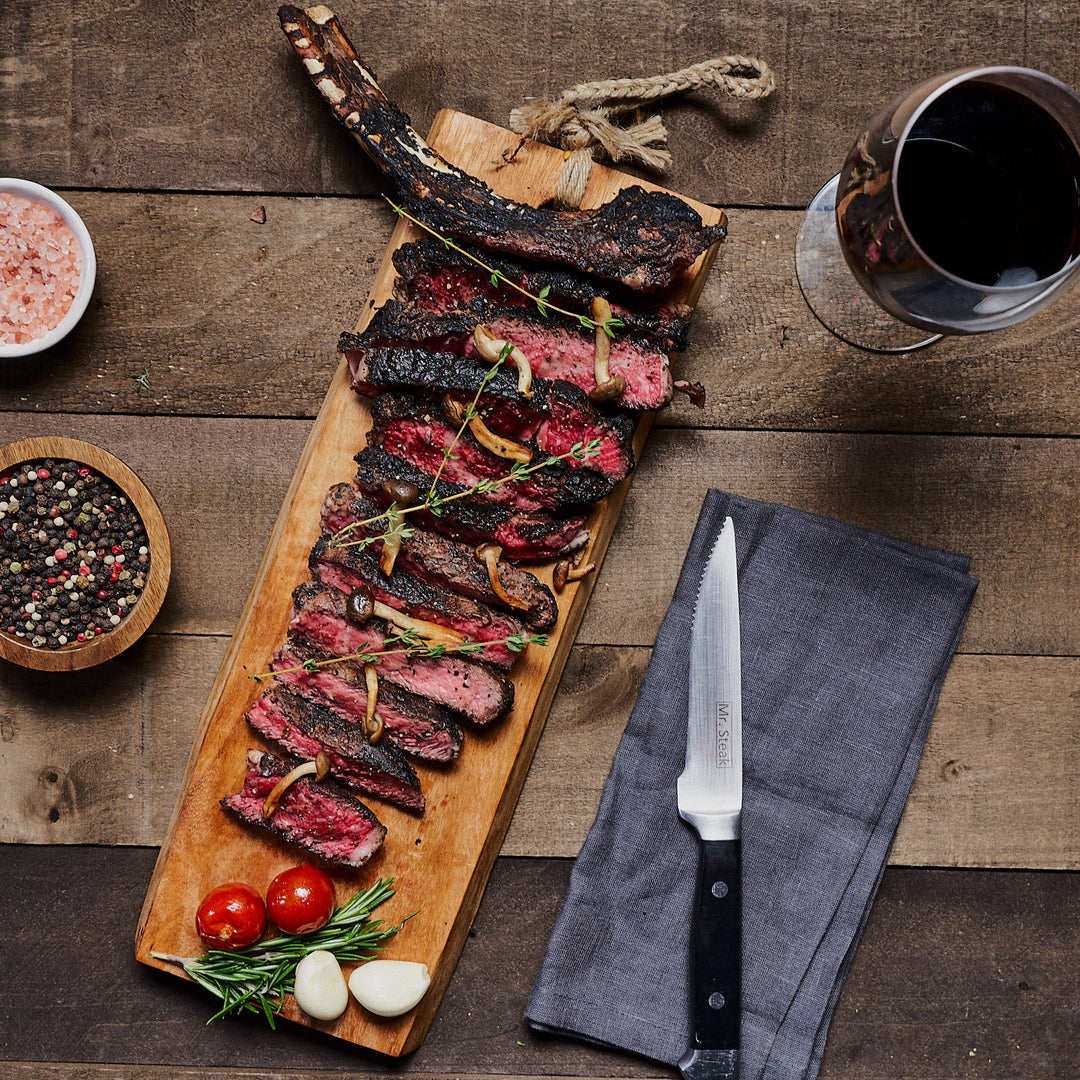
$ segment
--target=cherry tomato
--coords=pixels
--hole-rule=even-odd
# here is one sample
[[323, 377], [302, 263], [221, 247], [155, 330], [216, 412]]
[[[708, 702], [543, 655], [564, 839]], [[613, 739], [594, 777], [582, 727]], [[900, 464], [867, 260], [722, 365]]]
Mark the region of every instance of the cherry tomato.
[[255, 943], [264, 933], [267, 922], [267, 913], [264, 901], [256, 890], [244, 883], [232, 882], [213, 888], [200, 903], [195, 920], [196, 929], [201, 939], [210, 947], [225, 950], [237, 950]]
[[267, 891], [267, 904], [270, 920], [283, 932], [293, 934], [309, 934], [321, 929], [329, 919], [334, 909], [335, 895], [333, 882], [324, 871], [309, 865], [299, 865], [284, 871], [274, 878]]

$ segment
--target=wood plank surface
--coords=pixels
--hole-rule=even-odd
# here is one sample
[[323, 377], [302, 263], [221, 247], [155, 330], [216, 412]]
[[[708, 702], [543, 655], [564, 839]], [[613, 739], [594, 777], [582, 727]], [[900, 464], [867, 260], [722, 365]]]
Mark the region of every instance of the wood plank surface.
[[[584, 644], [651, 645], [673, 590], [702, 497], [710, 485], [753, 498], [795, 506], [909, 540], [968, 554], [980, 584], [961, 646], [962, 652], [1080, 656], [1080, 559], [1080, 440], [1052, 438], [652, 429], [596, 586], [599, 602], [589, 606], [576, 640]], [[160, 632], [231, 634], [311, 426], [307, 421], [73, 415], [60, 417], [0, 413], [5, 435], [20, 438], [59, 431], [101, 445], [134, 468], [161, 506], [173, 543], [174, 575], [154, 629]]]
[[[201, 708], [228, 645], [224, 637], [151, 634], [110, 667], [107, 681], [94, 673], [72, 674], [60, 685], [46, 675], [17, 669], [2, 681], [6, 712], [0, 722], [6, 782], [0, 793], [0, 843], [159, 845], [181, 786]], [[959, 655], [948, 674], [918, 774], [889, 860], [892, 865], [1080, 869], [1080, 808], [1075, 797], [1075, 778], [1080, 769], [1080, 741], [1060, 731], [1080, 732], [1080, 659]], [[578, 646], [572, 651], [501, 850], [508, 856], [575, 857], [591, 824], [614, 753], [649, 658], [648, 648]], [[1015, 717], [1023, 717], [1023, 739], [1018, 753]]]
[[[358, 298], [367, 295], [393, 227], [393, 214], [380, 199], [315, 198], [68, 191], [64, 193], [85, 218], [97, 245], [98, 281], [90, 312], [70, 338], [44, 356], [7, 362], [0, 386], [0, 412], [102, 413], [314, 418], [336, 368], [338, 334], [355, 323]], [[675, 357], [673, 371], [707, 389], [706, 405], [699, 410], [680, 395], [655, 421], [663, 427], [1080, 436], [1080, 368], [1068, 346], [1080, 324], [1080, 292], [1073, 290], [1031, 320], [1001, 332], [948, 340], [920, 353], [902, 357], [866, 354], [831, 337], [811, 314], [798, 290], [793, 261], [798, 210], [729, 209], [729, 229], [694, 315], [689, 350]], [[249, 220], [259, 205], [267, 213], [264, 225]]]
[[[0, 888], [9, 944], [0, 954], [0, 1077], [60, 1080], [269, 1077], [275, 1080], [406, 1074], [424, 1080], [512, 1077], [676, 1078], [677, 1072], [642, 1059], [532, 1032], [523, 1020], [523, 1010], [568, 879], [571, 860], [499, 858], [431, 1035], [416, 1053], [397, 1063], [284, 1024], [272, 1038], [257, 1018], [204, 1025], [213, 1001], [195, 987], [184, 987], [141, 965], [118, 942], [137, 916], [140, 893], [155, 860], [152, 848], [20, 847], [7, 850]], [[1034, 1076], [1068, 1080], [1080, 1034], [1075, 1004], [1080, 988], [1076, 957], [1080, 942], [1080, 874], [889, 869], [839, 1002], [827, 1045], [821, 1080], [1030, 1080]]]
[[133, 466], [162, 506], [174, 543], [174, 580], [151, 633], [102, 672], [51, 678], [0, 662], [0, 901], [8, 914], [0, 956], [0, 1078], [64, 1080], [276, 1080], [404, 1073], [427, 1080], [535, 1077], [676, 1078], [648, 1061], [530, 1032], [521, 1011], [680, 566], [700, 497], [710, 484], [971, 554], [980, 590], [940, 702], [886, 874], [830, 1029], [822, 1080], [1073, 1080], [1076, 1073], [1080, 875], [1080, 618], [1079, 614], [1080, 292], [1006, 332], [950, 340], [908, 357], [869, 356], [832, 339], [803, 305], [792, 257], [802, 208], [879, 103], [923, 76], [974, 63], [1024, 63], [1080, 87], [1080, 6], [1063, 3], [754, 0], [734, 8], [692, 0], [524, 4], [495, 0], [381, 6], [346, 0], [333, 5], [386, 89], [424, 130], [445, 106], [504, 125], [513, 107], [588, 79], [669, 72], [708, 57], [743, 51], [772, 64], [778, 88], [766, 102], [737, 102], [708, 88], [662, 104], [674, 165], [648, 178], [727, 211], [730, 229], [699, 302], [688, 349], [672, 368], [708, 390], [702, 410], [679, 398], [656, 421], [480, 908], [426, 1044], [401, 1062], [352, 1050], [289, 1026], [271, 1039], [257, 1022], [204, 1027], [209, 1000], [133, 959], [129, 942], [205, 701], [337, 363], [334, 344], [372, 285], [394, 224], [369, 165], [314, 92], [279, 28], [274, 3], [137, 5], [41, 0], [0, 4], [0, 171], [57, 187], [85, 217], [98, 247], [99, 277], [90, 312], [63, 346], [0, 369], [0, 441], [53, 432], [95, 441]]
[[[708, 89], [663, 106], [676, 162], [663, 183], [707, 203], [730, 205], [803, 206], [838, 166], [855, 136], [882, 103], [921, 78], [971, 64], [1002, 63], [1038, 67], [1073, 85], [1080, 84], [1080, 59], [1071, 45], [1080, 34], [1080, 15], [1073, 4], [1033, 5], [1007, 0], [986, 7], [963, 0], [880, 4], [862, 0], [835, 0], [827, 5], [767, 0], [732, 8], [695, 0], [636, 0], [615, 6], [596, 0], [535, 5], [486, 0], [374, 7], [359, 0], [342, 0], [332, 6], [385, 90], [426, 131], [439, 107], [453, 108], [505, 126], [511, 110], [533, 97], [551, 97], [584, 80], [651, 76], [681, 69], [709, 58], [741, 53], [759, 56], [775, 69], [779, 88], [764, 102], [738, 102]], [[0, 147], [0, 172], [69, 187], [319, 193], [370, 193], [375, 181], [369, 168], [319, 101], [288, 47], [272, 4], [243, 0], [220, 8], [191, 4], [127, 6], [116, 14], [105, 0], [6, 4], [0, 15], [0, 47], [7, 58], [0, 83], [0, 114], [8, 117]]]

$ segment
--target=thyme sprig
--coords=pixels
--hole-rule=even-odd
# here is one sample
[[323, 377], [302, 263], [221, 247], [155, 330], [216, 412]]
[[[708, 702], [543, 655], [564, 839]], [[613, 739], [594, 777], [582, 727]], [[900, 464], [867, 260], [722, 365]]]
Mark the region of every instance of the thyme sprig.
[[430, 642], [411, 629], [402, 629], [386, 637], [379, 648], [359, 649], [351, 654], [320, 659], [307, 658], [301, 664], [249, 676], [254, 681], [260, 683], [276, 674], [285, 674], [297, 672], [315, 673], [325, 667], [344, 662], [360, 664], [378, 664], [381, 658], [390, 655], [406, 655], [414, 657], [438, 658], [447, 655], [475, 655], [492, 646], [505, 645], [511, 652], [520, 653], [531, 643], [544, 648], [548, 643], [548, 635], [543, 633], [527, 634], [517, 633], [498, 639], [452, 643]]
[[[568, 310], [551, 303], [547, 298], [550, 294], [550, 286], [545, 286], [535, 294], [508, 278], [503, 271], [490, 265], [472, 253], [411, 214], [403, 207], [384, 196], [391, 209], [399, 216], [409, 221], [443, 243], [447, 247], [463, 255], [488, 273], [493, 287], [507, 286], [535, 303], [540, 314], [546, 317], [552, 311], [575, 320], [584, 328], [591, 331], [597, 328], [597, 322], [588, 315]], [[614, 331], [626, 325], [622, 319], [612, 316], [598, 325], [610, 337], [614, 337]]]
[[[404, 540], [412, 535], [412, 528], [400, 524], [404, 515], [425, 509], [438, 516], [446, 504], [473, 494], [490, 494], [506, 483], [520, 482], [536, 471], [566, 460], [584, 461], [600, 452], [601, 440], [594, 439], [587, 442], [579, 442], [563, 453], [546, 455], [543, 459], [527, 464], [515, 463], [503, 477], [486, 478], [469, 487], [445, 496], [438, 496], [432, 487], [423, 500], [412, 506], [392, 506], [378, 515], [347, 524], [332, 534], [328, 542], [330, 547], [341, 548], [353, 546], [361, 548], [388, 537], [397, 528], [408, 530], [401, 533]], [[382, 520], [387, 522], [387, 530], [377, 535], [349, 541], [348, 536], [358, 529]], [[444, 460], [451, 455], [453, 446], [443, 451]]]
[[223, 1006], [207, 1020], [208, 1024], [224, 1016], [246, 1011], [263, 1014], [272, 1030], [283, 1007], [284, 995], [292, 992], [296, 966], [305, 955], [317, 950], [328, 950], [342, 963], [366, 961], [402, 928], [409, 915], [395, 926], [384, 927], [382, 920], [372, 921], [369, 917], [373, 910], [394, 895], [393, 879], [379, 879], [368, 889], [358, 893], [334, 911], [330, 919], [321, 930], [306, 936], [280, 935], [235, 952], [210, 949], [200, 957], [184, 957], [152, 951], [151, 957], [180, 965], [193, 980], [220, 1000]]

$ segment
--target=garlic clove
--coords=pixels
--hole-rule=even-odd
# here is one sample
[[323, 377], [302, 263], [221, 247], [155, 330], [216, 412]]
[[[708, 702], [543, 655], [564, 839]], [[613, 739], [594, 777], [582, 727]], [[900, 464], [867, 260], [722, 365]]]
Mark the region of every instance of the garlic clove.
[[374, 1014], [386, 1017], [394, 1017], [402, 1015], [416, 1006], [425, 994], [430, 984], [430, 975], [426, 965], [418, 962], [394, 960], [374, 960], [365, 963], [355, 969], [349, 977], [348, 986], [353, 995], [363, 1007]]
[[304, 956], [297, 965], [294, 976], [294, 997], [298, 1006], [306, 1013], [317, 1020], [333, 1020], [342, 1015], [348, 1005], [349, 997], [346, 981], [336, 957], [330, 951], [316, 950]]

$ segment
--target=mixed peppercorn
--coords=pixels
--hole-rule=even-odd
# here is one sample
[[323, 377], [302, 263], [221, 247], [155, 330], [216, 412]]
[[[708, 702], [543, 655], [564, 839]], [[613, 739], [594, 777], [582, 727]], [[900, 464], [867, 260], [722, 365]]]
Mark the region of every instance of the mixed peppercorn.
[[36, 648], [55, 648], [82, 643], [119, 626], [132, 610], [146, 584], [150, 563], [149, 543], [142, 521], [128, 497], [110, 480], [78, 462], [47, 460], [25, 463], [0, 473], [0, 631], [20, 638]]

